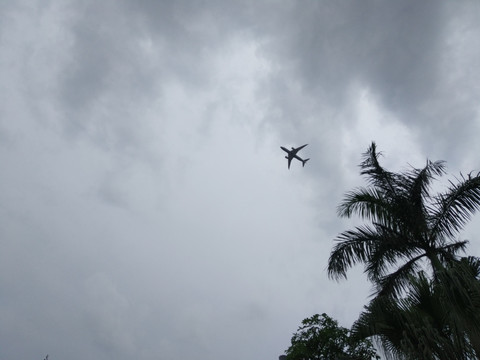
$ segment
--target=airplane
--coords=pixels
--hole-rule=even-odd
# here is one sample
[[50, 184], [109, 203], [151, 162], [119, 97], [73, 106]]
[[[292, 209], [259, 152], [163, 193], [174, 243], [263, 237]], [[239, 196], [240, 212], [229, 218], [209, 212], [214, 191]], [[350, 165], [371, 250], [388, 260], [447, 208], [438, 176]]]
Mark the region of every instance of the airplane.
[[284, 158], [288, 159], [288, 169], [290, 169], [290, 165], [293, 158], [294, 160], [294, 158], [302, 162], [302, 163], [304, 167], [305, 163], [309, 160], [309, 158], [305, 159], [305, 160], [296, 155], [298, 151], [302, 149], [308, 145], [309, 144], [306, 144], [297, 148], [292, 147], [290, 151], [286, 148], [282, 146], [280, 148], [289, 154]]

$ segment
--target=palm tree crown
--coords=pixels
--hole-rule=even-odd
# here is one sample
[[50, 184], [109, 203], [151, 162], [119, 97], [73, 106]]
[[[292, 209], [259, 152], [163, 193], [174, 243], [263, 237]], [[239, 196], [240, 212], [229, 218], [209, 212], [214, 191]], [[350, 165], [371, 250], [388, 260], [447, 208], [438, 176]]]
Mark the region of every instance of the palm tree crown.
[[465, 249], [467, 241], [456, 240], [455, 237], [480, 206], [480, 174], [463, 176], [461, 174], [456, 183], [450, 181], [446, 192], [433, 195], [430, 193], [432, 181], [445, 174], [445, 163], [441, 161], [432, 162], [428, 160], [424, 168], [413, 168], [400, 174], [388, 171], [381, 166], [375, 142], [367, 150], [360, 165], [362, 175], [367, 177], [369, 187], [358, 188], [348, 193], [338, 208], [339, 216], [346, 217], [356, 214], [368, 220], [369, 224], [343, 232], [337, 237], [335, 246], [330, 255], [328, 266], [328, 275], [335, 279], [346, 278], [347, 269], [359, 262], [364, 263], [367, 276], [376, 286], [376, 295], [391, 295], [396, 297], [408, 286], [411, 276], [419, 272], [426, 260], [431, 265], [433, 277], [437, 275], [449, 262], [457, 260], [457, 253]]

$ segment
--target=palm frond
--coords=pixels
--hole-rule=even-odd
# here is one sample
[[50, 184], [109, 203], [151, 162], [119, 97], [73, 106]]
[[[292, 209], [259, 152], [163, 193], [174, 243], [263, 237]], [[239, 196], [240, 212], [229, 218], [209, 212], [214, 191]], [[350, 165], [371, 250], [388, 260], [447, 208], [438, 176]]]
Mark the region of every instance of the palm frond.
[[441, 246], [436, 245], [435, 252], [438, 256], [441, 261], [445, 264], [457, 260], [457, 255], [460, 251], [464, 252], [468, 243], [467, 239], [462, 241], [456, 241], [456, 242]]
[[460, 259], [460, 265], [463, 267], [464, 271], [462, 272], [470, 275], [474, 278], [478, 280], [480, 280], [480, 258], [478, 257], [472, 256], [468, 256]]
[[375, 188], [359, 188], [346, 194], [345, 197], [341, 204], [337, 207], [337, 212], [340, 217], [350, 217], [353, 213], [357, 213], [361, 217], [367, 219], [384, 219], [388, 213], [388, 204], [385, 200], [380, 192]]
[[339, 235], [336, 240], [337, 242], [332, 251], [329, 258], [327, 270], [329, 277], [338, 280], [341, 278], [346, 278], [346, 271], [358, 262], [365, 262], [370, 254], [373, 243], [378, 240], [378, 234], [375, 230], [367, 226], [358, 227], [354, 230], [345, 231]]
[[411, 284], [412, 274], [414, 274], [420, 269], [419, 260], [427, 256], [423, 253], [412, 258], [406, 262], [395, 271], [381, 278], [376, 281], [376, 293], [380, 296], [392, 296], [396, 298], [403, 293], [402, 292], [408, 289], [410, 284]]
[[377, 297], [372, 300], [352, 326], [351, 332], [353, 339], [360, 339], [371, 338], [375, 339], [378, 347], [383, 348], [386, 359], [406, 359], [404, 349], [402, 343], [405, 335], [403, 329], [405, 324], [403, 314], [400, 310], [397, 302], [390, 298], [386, 297]]
[[445, 322], [448, 311], [442, 306], [434, 287], [423, 272], [419, 272], [417, 277], [411, 277], [411, 288], [406, 297], [399, 299], [386, 296], [378, 296], [374, 298], [361, 314], [359, 318], [352, 327], [352, 335], [358, 338], [375, 337], [379, 340], [379, 345], [395, 358], [422, 359], [461, 359], [472, 358], [472, 348], [464, 333], [453, 328], [450, 323]]
[[374, 186], [379, 188], [389, 196], [393, 197], [395, 195], [397, 187], [396, 174], [385, 170], [379, 163], [378, 157], [382, 154], [376, 151], [376, 145], [373, 141], [371, 145], [363, 155], [363, 160], [360, 165], [361, 170], [360, 175], [367, 175], [369, 183]]
[[407, 192], [412, 200], [418, 201], [422, 198], [429, 196], [429, 192], [432, 180], [434, 180], [439, 176], [445, 175], [445, 161], [437, 161], [433, 162], [428, 159], [424, 168], [420, 169], [413, 168], [413, 169], [405, 174], [406, 184], [405, 189], [406, 187]]
[[432, 239], [439, 235], [448, 237], [452, 237], [456, 235], [471, 217], [480, 207], [480, 172], [474, 176], [470, 174], [465, 178], [462, 174], [457, 185], [450, 181], [450, 186], [447, 192], [436, 196], [435, 201], [436, 208], [432, 215], [430, 236]]
[[403, 233], [404, 228], [383, 225], [375, 222], [375, 227], [377, 231], [379, 239], [372, 248], [370, 255], [366, 264], [365, 271], [368, 275], [369, 279], [375, 283], [389, 271], [396, 266], [397, 263], [401, 263], [408, 260], [422, 252], [422, 249], [416, 241], [416, 239], [407, 234]]
[[401, 174], [404, 180], [401, 186], [403, 186], [402, 197], [403, 201], [400, 201], [399, 205], [404, 204], [399, 209], [399, 218], [403, 218], [406, 224], [419, 234], [426, 231], [428, 227], [427, 221], [428, 217], [429, 193], [432, 181], [438, 176], [444, 175], [445, 163], [442, 161], [431, 162], [428, 159], [425, 167], [421, 169], [413, 168], [408, 172]]

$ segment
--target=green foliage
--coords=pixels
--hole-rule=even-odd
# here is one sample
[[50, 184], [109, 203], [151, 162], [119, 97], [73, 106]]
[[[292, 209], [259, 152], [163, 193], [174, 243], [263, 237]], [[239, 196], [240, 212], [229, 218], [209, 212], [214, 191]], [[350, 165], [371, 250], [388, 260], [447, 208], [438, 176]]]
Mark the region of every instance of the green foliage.
[[291, 340], [291, 346], [286, 350], [287, 360], [321, 360], [326, 359], [353, 360], [362, 360], [379, 359], [372, 344], [368, 339], [362, 340], [353, 339], [350, 335], [350, 330], [337, 325], [339, 324], [323, 312], [322, 316], [317, 314], [303, 320], [302, 324], [294, 335]]

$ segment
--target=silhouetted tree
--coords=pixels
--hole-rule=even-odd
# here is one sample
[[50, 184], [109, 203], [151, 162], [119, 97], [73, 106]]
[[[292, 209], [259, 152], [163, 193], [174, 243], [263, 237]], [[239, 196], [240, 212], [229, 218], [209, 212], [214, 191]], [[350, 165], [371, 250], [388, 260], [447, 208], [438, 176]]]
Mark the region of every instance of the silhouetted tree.
[[422, 269], [423, 260], [427, 260], [436, 277], [448, 262], [456, 260], [458, 252], [465, 249], [467, 241], [455, 238], [474, 212], [480, 207], [480, 174], [463, 176], [456, 183], [450, 182], [450, 186], [446, 192], [434, 195], [430, 194], [431, 181], [444, 174], [444, 161], [428, 162], [423, 169], [414, 169], [401, 173], [394, 173], [386, 170], [380, 165], [375, 143], [372, 143], [360, 165], [362, 175], [366, 175], [370, 186], [349, 192], [338, 208], [339, 216], [349, 217], [356, 213], [371, 223], [342, 233], [336, 239], [337, 243], [331, 253], [328, 264], [328, 273], [331, 278], [338, 279], [346, 276], [347, 269], [359, 262], [364, 263], [368, 278], [376, 285], [376, 294], [396, 296], [409, 287], [410, 277]]
[[375, 296], [352, 329], [356, 339], [375, 335], [392, 357], [403, 359], [469, 359], [480, 355], [480, 288], [478, 278], [480, 263], [476, 258], [459, 258], [458, 253], [466, 248], [467, 241], [457, 239], [458, 233], [480, 206], [480, 174], [460, 176], [455, 183], [451, 181], [445, 192], [431, 195], [431, 182], [445, 173], [444, 161], [427, 162], [424, 168], [415, 168], [399, 173], [390, 172], [380, 165], [375, 143], [371, 144], [360, 165], [361, 174], [367, 176], [369, 186], [349, 192], [338, 208], [339, 215], [345, 218], [357, 213], [369, 223], [340, 234], [329, 258], [328, 269], [329, 276], [335, 279], [346, 278], [347, 269], [357, 263], [363, 263], [368, 278], [375, 286]]
[[364, 360], [379, 359], [371, 342], [367, 339], [354, 339], [350, 337], [350, 330], [337, 325], [339, 324], [323, 312], [322, 316], [317, 314], [309, 318], [303, 320], [302, 324], [292, 338], [290, 347], [285, 351], [287, 360], [324, 360], [328, 359], [351, 360]]

